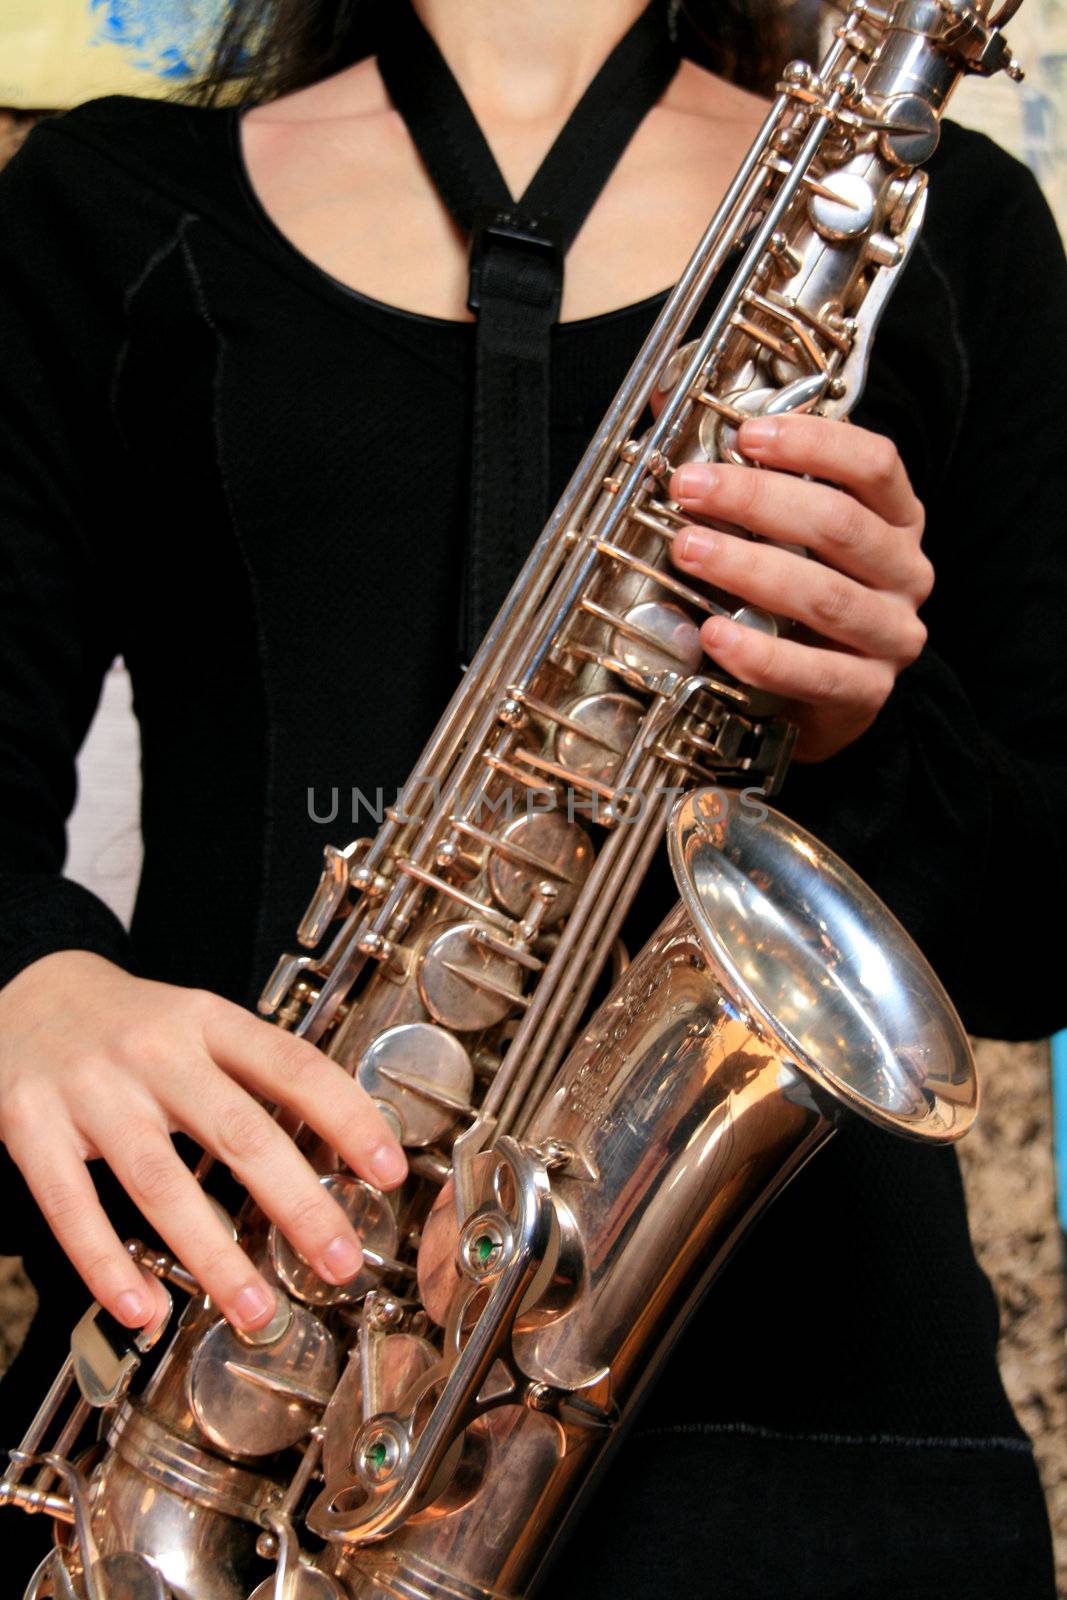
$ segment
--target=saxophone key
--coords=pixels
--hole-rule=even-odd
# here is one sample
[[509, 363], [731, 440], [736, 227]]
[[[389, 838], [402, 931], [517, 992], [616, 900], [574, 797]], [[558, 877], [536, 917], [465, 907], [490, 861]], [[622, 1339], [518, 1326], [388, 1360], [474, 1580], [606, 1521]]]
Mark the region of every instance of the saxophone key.
[[298, 980], [312, 965], [312, 958], [306, 955], [284, 954], [278, 961], [262, 991], [257, 1003], [257, 1009], [262, 1016], [269, 1017], [278, 1012]]
[[[324, 1498], [327, 1503], [355, 1479], [352, 1461], [353, 1441], [365, 1421], [364, 1386], [365, 1376], [361, 1342], [351, 1348], [347, 1364], [327, 1407], [323, 1419], [322, 1471], [326, 1486]], [[377, 1410], [393, 1412], [401, 1410], [405, 1395], [439, 1360], [438, 1352], [429, 1340], [408, 1331], [398, 1331], [373, 1339], [367, 1354], [374, 1370], [370, 1375]]]
[[680, 671], [687, 675], [699, 669], [704, 654], [697, 627], [691, 618], [677, 605], [668, 601], [647, 600], [628, 611], [625, 619], [631, 630], [628, 637], [620, 637], [616, 645], [620, 657], [632, 668], [645, 672]]
[[[610, 783], [633, 744], [644, 716], [644, 708], [636, 698], [610, 691], [585, 696], [567, 708], [572, 726], [558, 732], [556, 740], [556, 757], [573, 775], [605, 785]], [[610, 618], [617, 624], [628, 627], [622, 619]], [[583, 732], [573, 732], [573, 724], [578, 724]]]
[[[272, 1265], [279, 1279], [291, 1295], [305, 1304], [316, 1307], [354, 1303], [378, 1282], [379, 1275], [368, 1261], [357, 1277], [347, 1283], [336, 1285], [324, 1280], [273, 1224], [268, 1235], [268, 1248]], [[397, 1248], [398, 1230], [394, 1211], [385, 1196], [363, 1180], [346, 1173], [329, 1173], [320, 1179], [321, 1185], [341, 1207], [366, 1247], [381, 1257], [393, 1257]]]
[[461, 1032], [478, 1031], [493, 1026], [522, 1004], [522, 974], [519, 966], [474, 939], [477, 922], [463, 922], [446, 927], [431, 940], [420, 960], [418, 982], [420, 995], [428, 1012], [441, 1026]]
[[[444, 1138], [460, 1116], [469, 1113], [473, 1086], [473, 1070], [470, 1058], [462, 1043], [440, 1026], [419, 1020], [388, 1027], [370, 1043], [360, 1059], [356, 1077], [373, 1099], [392, 1107], [398, 1119], [400, 1140], [407, 1147], [424, 1148]], [[367, 1244], [388, 1254], [395, 1250], [395, 1243], [387, 1244], [367, 1235]], [[353, 1217], [354, 1224], [361, 1233], [363, 1224]]]
[[[345, 1592], [335, 1578], [317, 1568], [311, 1566], [304, 1560], [300, 1560], [297, 1566], [287, 1577], [287, 1586], [283, 1592], [286, 1600], [345, 1600]], [[255, 1588], [248, 1600], [275, 1600], [278, 1590], [273, 1575]]]
[[372, 841], [361, 838], [343, 850], [333, 845], [325, 845], [323, 865], [319, 883], [297, 930], [297, 941], [306, 948], [315, 948], [328, 927], [346, 904], [351, 878], [352, 869], [356, 864], [357, 854], [365, 854]]
[[820, 192], [810, 194], [808, 208], [810, 220], [821, 237], [833, 242], [840, 242], [861, 237], [869, 232], [875, 223], [876, 197], [867, 179], [857, 172], [842, 171], [828, 174], [823, 181]]
[[239, 1457], [263, 1457], [293, 1446], [306, 1436], [331, 1398], [340, 1371], [336, 1341], [317, 1316], [303, 1306], [294, 1306], [287, 1330], [272, 1344], [249, 1345], [221, 1318], [210, 1327], [197, 1344], [187, 1375], [187, 1394], [191, 1412], [202, 1432], [218, 1449]]
[[544, 920], [546, 925], [560, 921], [568, 914], [593, 865], [593, 849], [588, 835], [582, 827], [559, 812], [535, 812], [516, 818], [507, 824], [493, 847], [488, 866], [488, 882], [494, 897], [504, 910], [516, 917], [524, 916], [539, 885], [546, 880], [556, 887], [550, 914]]
[[96, 1576], [104, 1579], [106, 1600], [172, 1600], [173, 1593], [157, 1569], [144, 1557], [129, 1551], [106, 1556], [98, 1565]]

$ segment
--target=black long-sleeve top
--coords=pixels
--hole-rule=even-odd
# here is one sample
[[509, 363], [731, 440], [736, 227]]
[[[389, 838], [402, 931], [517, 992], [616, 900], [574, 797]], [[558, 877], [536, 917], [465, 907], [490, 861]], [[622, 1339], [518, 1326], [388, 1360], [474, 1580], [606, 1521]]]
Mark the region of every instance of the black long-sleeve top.
[[[90, 949], [147, 975], [252, 1002], [307, 900], [324, 843], [369, 830], [346, 813], [352, 789], [391, 796], [410, 770], [454, 680], [473, 340], [471, 326], [398, 311], [344, 288], [290, 246], [259, 208], [240, 167], [234, 113], [111, 97], [41, 125], [0, 181], [0, 982], [46, 952]], [[928, 224], [885, 316], [859, 421], [894, 437], [929, 514], [925, 546], [937, 571], [926, 647], [865, 735], [821, 767], [793, 768], [779, 802], [859, 869], [921, 943], [973, 1031], [1004, 1037], [1039, 1037], [1067, 1021], [1060, 960], [1067, 829], [1067, 472], [1062, 437], [1067, 404], [1067, 270], [1050, 215], [1029, 172], [982, 137], [947, 124], [932, 166]], [[915, 1148], [856, 1122], [840, 1135], [760, 1225], [692, 1325], [649, 1407], [660, 1422], [840, 1437], [1021, 1441], [996, 1371], [993, 1297], [972, 1256], [955, 1154]], [[106, 665], [120, 652], [129, 666], [142, 739], [144, 868], [130, 935], [93, 895], [62, 878], [65, 820], [74, 796], [74, 757], [95, 709]], [[550, 470], [561, 487], [662, 302], [658, 298], [554, 330]], [[727, 1330], [729, 1360], [704, 1361], [710, 1330]], [[797, 1370], [824, 1369], [831, 1348], [833, 1381], [797, 1381]]]

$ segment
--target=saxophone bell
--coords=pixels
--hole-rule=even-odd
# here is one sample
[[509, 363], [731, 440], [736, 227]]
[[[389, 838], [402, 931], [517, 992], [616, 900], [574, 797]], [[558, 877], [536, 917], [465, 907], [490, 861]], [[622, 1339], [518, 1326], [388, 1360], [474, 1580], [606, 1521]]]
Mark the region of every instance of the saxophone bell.
[[977, 1087], [969, 1042], [951, 1000], [908, 934], [861, 879], [817, 838], [769, 807], [757, 822], [734, 793], [704, 789], [679, 800], [667, 835], [678, 893], [724, 994], [760, 1037], [807, 1079], [815, 1099], [835, 1118], [839, 1108], [852, 1110], [895, 1133], [929, 1142], [953, 1142], [967, 1133], [977, 1112]]
[[[677, 802], [667, 835], [680, 901], [598, 1009], [517, 1140], [502, 1139], [478, 1161], [474, 1208], [461, 1228], [450, 1205], [435, 1213], [452, 1230], [448, 1247], [427, 1228], [422, 1249], [455, 1262], [451, 1301], [440, 1319], [449, 1358], [431, 1367], [356, 1434], [354, 1458], [390, 1430], [393, 1467], [349, 1470], [327, 1483], [307, 1521], [334, 1548], [322, 1559], [353, 1600], [379, 1600], [403, 1576], [402, 1592], [437, 1597], [462, 1580], [478, 1598], [531, 1593], [551, 1552], [544, 1529], [560, 1536], [688, 1316], [754, 1221], [850, 1114], [934, 1145], [963, 1137], [977, 1113], [977, 1087], [967, 1035], [945, 991], [911, 939], [857, 875], [811, 835], [774, 810], [756, 820], [738, 795], [702, 789]], [[351, 1440], [351, 1396], [345, 1414], [325, 1417], [327, 1441], [336, 1423]], [[499, 1589], [501, 1547], [508, 1549], [506, 1590]], [[435, 1568], [445, 1546], [463, 1555]], [[482, 1528], [495, 1530], [491, 1548], [481, 1547]]]

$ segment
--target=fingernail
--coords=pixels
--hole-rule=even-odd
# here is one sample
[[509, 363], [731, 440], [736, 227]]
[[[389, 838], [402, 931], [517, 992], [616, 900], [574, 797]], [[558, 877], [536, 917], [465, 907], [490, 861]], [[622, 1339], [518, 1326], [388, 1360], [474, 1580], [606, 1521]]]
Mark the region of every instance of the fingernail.
[[242, 1325], [252, 1327], [267, 1322], [274, 1312], [276, 1303], [270, 1293], [263, 1287], [257, 1284], [251, 1284], [240, 1290], [235, 1299], [234, 1308]]
[[738, 441], [742, 450], [759, 449], [770, 445], [778, 437], [779, 427], [777, 419], [765, 417], [747, 420], [741, 424], [738, 435]]
[[382, 1144], [371, 1154], [368, 1164], [372, 1175], [377, 1183], [382, 1186], [390, 1186], [399, 1183], [407, 1174], [407, 1162], [402, 1150], [395, 1144]]
[[148, 1321], [151, 1315], [151, 1306], [144, 1296], [134, 1291], [127, 1291], [119, 1296], [116, 1307], [119, 1319], [124, 1325], [132, 1327], [143, 1327]]
[[714, 488], [717, 474], [711, 464], [697, 463], [688, 463], [678, 467], [671, 480], [671, 494], [679, 500], [700, 498]]
[[358, 1245], [346, 1236], [337, 1236], [322, 1253], [322, 1260], [331, 1281], [338, 1283], [344, 1283], [356, 1276], [363, 1264], [363, 1255]]
[[715, 550], [716, 540], [712, 533], [701, 529], [687, 529], [675, 537], [673, 549], [676, 560], [690, 564], [697, 564], [709, 558]]
[[728, 644], [734, 636], [738, 625], [732, 622], [729, 618], [721, 617], [711, 617], [701, 627], [701, 637], [705, 647], [710, 650], [717, 646], [722, 646]]

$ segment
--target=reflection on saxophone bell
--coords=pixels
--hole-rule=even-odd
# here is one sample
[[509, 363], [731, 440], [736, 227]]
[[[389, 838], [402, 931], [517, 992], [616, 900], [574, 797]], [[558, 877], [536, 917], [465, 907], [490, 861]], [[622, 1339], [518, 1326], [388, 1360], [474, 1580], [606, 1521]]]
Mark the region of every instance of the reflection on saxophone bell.
[[[934, 1145], [963, 1135], [976, 1113], [974, 1068], [960, 1020], [927, 964], [888, 911], [824, 845], [762, 803], [782, 782], [793, 736], [774, 703], [709, 665], [698, 628], [712, 614], [771, 630], [781, 621], [675, 574], [668, 551], [682, 518], [665, 485], [683, 461], [733, 460], [742, 419], [800, 409], [843, 418], [860, 397], [876, 322], [917, 237], [942, 108], [965, 71], [1019, 73], [994, 20], [956, 0], [901, 0], [851, 9], [818, 68], [790, 64], [762, 128], [408, 782], [373, 837], [326, 849], [321, 879], [296, 935], [303, 952], [281, 958], [260, 1008], [346, 1065], [393, 1122], [409, 1154], [410, 1180], [388, 1197], [354, 1176], [308, 1134], [300, 1143], [366, 1243], [362, 1274], [343, 1287], [324, 1282], [249, 1200], [232, 1222], [238, 1239], [278, 1292], [275, 1319], [253, 1335], [234, 1332], [179, 1263], [140, 1244], [131, 1248], [185, 1303], [176, 1324], [132, 1340], [94, 1306], [0, 1485], [0, 1501], [55, 1518], [56, 1539], [25, 1600], [512, 1600], [537, 1588], [556, 1543], [688, 1313], [752, 1221], [849, 1114]], [[665, 834], [680, 903], [631, 963], [618, 934]], [[730, 285], [702, 329], [692, 323], [724, 268]], [[653, 390], [663, 398], [653, 427], [637, 435]]]

